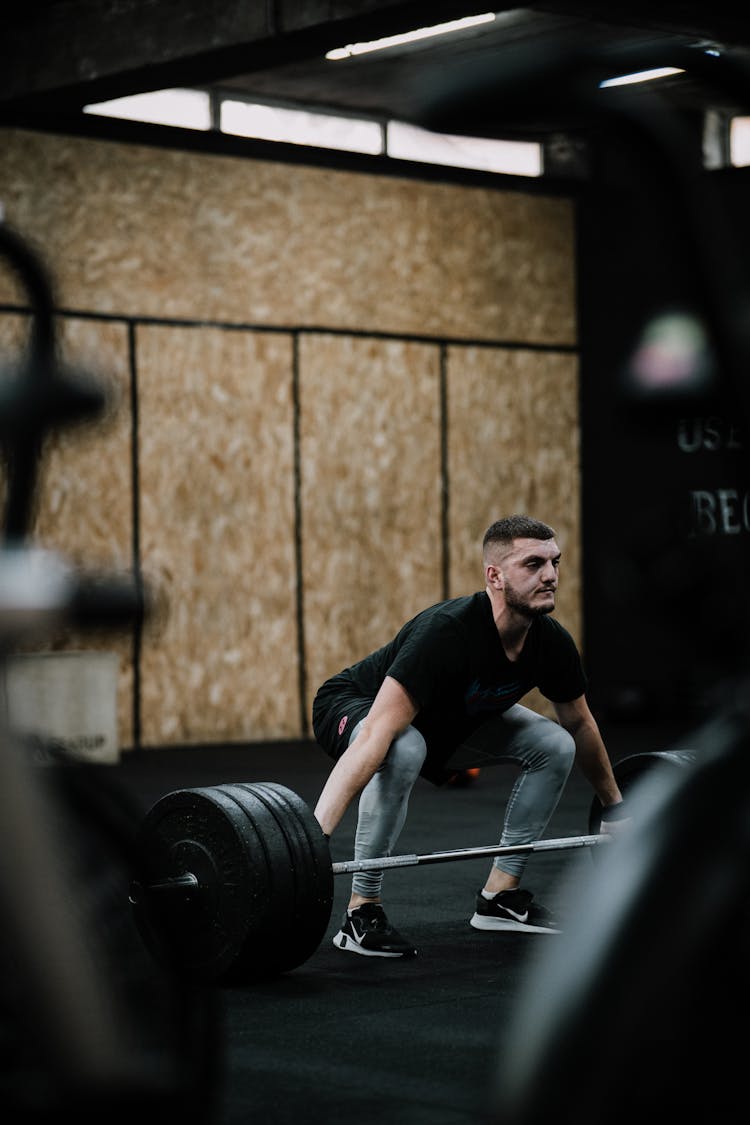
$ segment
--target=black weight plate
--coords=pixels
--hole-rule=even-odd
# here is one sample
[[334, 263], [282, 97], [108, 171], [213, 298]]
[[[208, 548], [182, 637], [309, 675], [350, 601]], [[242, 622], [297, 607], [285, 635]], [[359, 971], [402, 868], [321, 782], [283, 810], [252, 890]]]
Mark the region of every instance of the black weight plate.
[[260, 798], [274, 815], [279, 825], [286, 834], [294, 862], [294, 871], [300, 889], [300, 913], [313, 909], [322, 913], [327, 912], [326, 927], [330, 918], [330, 911], [333, 895], [333, 873], [328, 843], [310, 809], [295, 792], [277, 783], [266, 783], [242, 784], [239, 788]]
[[249, 943], [262, 948], [274, 924], [274, 906], [267, 849], [252, 822], [232, 799], [216, 788], [180, 790], [166, 795], [147, 813], [141, 826], [140, 839], [144, 868], [143, 881], [148, 888], [190, 871], [198, 878], [198, 889], [146, 890], [136, 896], [134, 918], [145, 943], [157, 959], [200, 981], [220, 981], [243, 955]]
[[306, 879], [311, 878], [315, 892], [314, 896], [309, 893], [309, 886], [303, 902], [303, 910], [314, 909], [324, 920], [323, 929], [327, 928], [333, 900], [333, 870], [328, 842], [312, 812], [302, 799], [294, 792], [276, 783], [264, 783], [264, 792], [267, 799], [273, 794], [281, 803], [282, 816], [290, 815], [292, 824], [296, 823], [299, 829], [300, 851], [299, 856]]
[[276, 955], [280, 970], [287, 971], [302, 963], [317, 949], [330, 921], [333, 896], [333, 873], [328, 844], [310, 809], [295, 792], [277, 783], [267, 782], [225, 786], [240, 801], [253, 800], [261, 802], [275, 821], [285, 840], [291, 876], [291, 893], [286, 892], [286, 901], [279, 909], [279, 926]]
[[[245, 817], [252, 826], [258, 839], [267, 879], [269, 903], [263, 924], [248, 935], [224, 978], [229, 983], [243, 983], [285, 971], [294, 959], [290, 952], [300, 940], [300, 934], [293, 931], [295, 921], [294, 904], [296, 897], [294, 859], [289, 847], [287, 831], [269, 809], [259, 790], [228, 784], [218, 787], [225, 799], [233, 801], [239, 817]], [[256, 862], [254, 856], [248, 856], [248, 862]]]
[[[692, 764], [696, 758], [695, 752], [688, 750], [676, 751], [646, 752], [630, 755], [622, 759], [614, 765], [613, 771], [619, 787], [625, 799], [632, 795], [633, 787], [643, 778], [654, 770], [683, 769]], [[589, 813], [589, 833], [594, 834], [600, 832], [602, 805], [596, 795], [592, 801]]]

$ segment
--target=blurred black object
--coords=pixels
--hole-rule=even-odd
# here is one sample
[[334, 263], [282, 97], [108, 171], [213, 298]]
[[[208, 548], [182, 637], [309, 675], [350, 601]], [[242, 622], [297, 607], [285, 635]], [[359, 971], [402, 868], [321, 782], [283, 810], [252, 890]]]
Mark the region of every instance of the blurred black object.
[[28, 533], [33, 513], [33, 505], [40, 455], [45, 437], [50, 430], [75, 424], [102, 415], [107, 403], [107, 397], [102, 386], [86, 374], [66, 369], [57, 356], [52, 285], [43, 264], [22, 237], [6, 224], [0, 222], [0, 255], [13, 270], [27, 293], [32, 309], [31, 327], [26, 352], [15, 368], [6, 367], [0, 382], [0, 442], [6, 455], [8, 476], [4, 527], [6, 542], [21, 539]]
[[[135, 929], [127, 891], [144, 866], [136, 843], [141, 817], [106, 766], [73, 761], [51, 742], [33, 746], [9, 728], [3, 693], [0, 726], [0, 1098], [8, 1122], [51, 1122], [70, 1115], [83, 1125], [169, 1117], [197, 1125], [213, 1117], [222, 1064], [221, 1014], [217, 998], [157, 968]], [[138, 627], [148, 610], [139, 577], [82, 572], [54, 553], [28, 545], [44, 440], [49, 431], [101, 416], [108, 397], [90, 376], [64, 367], [56, 356], [53, 289], [41, 260], [18, 234], [0, 223], [0, 253], [23, 285], [32, 309], [27, 351], [15, 368], [7, 364], [0, 386], [0, 442], [7, 471], [4, 535], [0, 558], [0, 667], [17, 646], [42, 640], [62, 623], [86, 629]]]
[[0, 383], [0, 442], [6, 473], [5, 514], [3, 524], [4, 549], [0, 558], [0, 652], [15, 645], [25, 631], [45, 631], [62, 621], [84, 628], [117, 628], [142, 622], [148, 611], [147, 599], [139, 575], [85, 574], [54, 554], [29, 547], [27, 541], [34, 519], [34, 505], [45, 438], [54, 429], [67, 428], [103, 417], [110, 398], [102, 381], [88, 373], [65, 366], [59, 357], [56, 339], [53, 284], [39, 256], [16, 231], [0, 221], [0, 253], [26, 291], [31, 308], [30, 332], [24, 353], [14, 364], [4, 363]]
[[[136, 843], [141, 814], [115, 781], [110, 766], [75, 763], [52, 742], [12, 744], [4, 739], [2, 777], [8, 781], [7, 758], [17, 757], [13, 787], [2, 800], [14, 803], [15, 815], [3, 812], [0, 910], [3, 920], [0, 942], [0, 1097], [5, 1121], [52, 1123], [68, 1113], [87, 1125], [105, 1121], [130, 1125], [140, 1115], [200, 1123], [212, 1120], [222, 1075], [221, 1014], [217, 995], [191, 987], [167, 971], [157, 971], [134, 925], [128, 899], [130, 881], [141, 873], [141, 857]], [[23, 815], [34, 815], [35, 822], [19, 825]], [[45, 763], [28, 769], [28, 761]]]
[[640, 1120], [718, 1120], [733, 1116], [744, 1102], [746, 1047], [742, 1027], [750, 996], [750, 736], [745, 702], [691, 737], [692, 763], [683, 768], [647, 771], [631, 788], [628, 799], [636, 819], [630, 833], [614, 841], [593, 867], [592, 877], [577, 867], [569, 876], [565, 902], [571, 918], [562, 934], [540, 951], [504, 1033], [496, 1074], [495, 1117], [505, 1125], [573, 1125], [596, 1120], [625, 1125]]

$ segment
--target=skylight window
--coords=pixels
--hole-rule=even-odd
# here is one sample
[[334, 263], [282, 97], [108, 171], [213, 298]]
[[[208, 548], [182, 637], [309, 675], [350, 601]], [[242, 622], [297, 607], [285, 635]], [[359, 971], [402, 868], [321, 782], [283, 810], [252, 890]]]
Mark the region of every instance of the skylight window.
[[729, 136], [730, 158], [731, 164], [736, 167], [744, 167], [750, 165], [750, 117], [744, 116], [736, 116], [731, 119]]
[[529, 176], [540, 176], [542, 172], [542, 147], [534, 142], [506, 141], [486, 139], [430, 132], [408, 124], [393, 121], [388, 124], [387, 152], [390, 157], [436, 164], [500, 173]]
[[214, 129], [222, 133], [252, 139], [314, 147], [501, 174], [537, 177], [543, 174], [542, 146], [535, 142], [497, 140], [431, 132], [403, 122], [343, 115], [328, 111], [256, 102], [234, 96], [218, 96], [213, 103], [208, 93], [189, 89], [166, 89], [85, 106], [86, 113], [147, 123], [203, 130]]
[[84, 112], [91, 114], [158, 124], [202, 130], [209, 130], [211, 126], [210, 104], [208, 94], [190, 89], [167, 89], [159, 91], [139, 94], [85, 106]]
[[344, 150], [379, 155], [382, 151], [382, 129], [377, 122], [328, 114], [225, 99], [221, 102], [220, 127], [222, 131], [230, 134], [282, 142]]

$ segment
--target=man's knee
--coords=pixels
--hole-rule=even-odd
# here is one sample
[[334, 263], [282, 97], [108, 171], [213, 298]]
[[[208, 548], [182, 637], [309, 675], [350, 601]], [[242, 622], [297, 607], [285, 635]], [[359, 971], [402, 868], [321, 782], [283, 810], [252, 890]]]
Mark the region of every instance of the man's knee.
[[566, 773], [570, 772], [574, 761], [576, 748], [574, 739], [570, 733], [557, 723], [552, 720], [544, 719], [544, 727], [537, 743], [538, 748], [542, 750], [551, 763], [558, 765], [560, 769]]
[[379, 770], [382, 774], [387, 774], [390, 778], [403, 784], [413, 784], [419, 774], [426, 756], [426, 743], [421, 733], [409, 725], [392, 743], [386, 757]]

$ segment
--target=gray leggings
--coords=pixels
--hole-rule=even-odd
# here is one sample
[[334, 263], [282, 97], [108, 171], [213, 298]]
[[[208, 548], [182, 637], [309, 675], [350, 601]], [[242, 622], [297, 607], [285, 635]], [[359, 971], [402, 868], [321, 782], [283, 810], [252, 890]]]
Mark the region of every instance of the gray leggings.
[[[500, 844], [507, 845], [533, 842], [541, 837], [558, 803], [573, 764], [575, 749], [573, 738], [558, 724], [518, 704], [485, 725], [454, 753], [447, 765], [458, 770], [500, 763], [511, 763], [521, 767], [507, 804]], [[426, 743], [420, 732], [410, 725], [391, 745], [385, 759], [360, 795], [354, 854], [356, 860], [391, 855], [405, 822], [410, 794], [426, 756]], [[352, 884], [353, 892], [366, 897], [378, 897], [381, 891], [382, 871], [355, 873]], [[495, 858], [494, 865], [506, 873], [521, 877], [528, 857], [522, 854]], [[354, 727], [349, 742], [351, 746], [361, 726], [361, 722]]]

